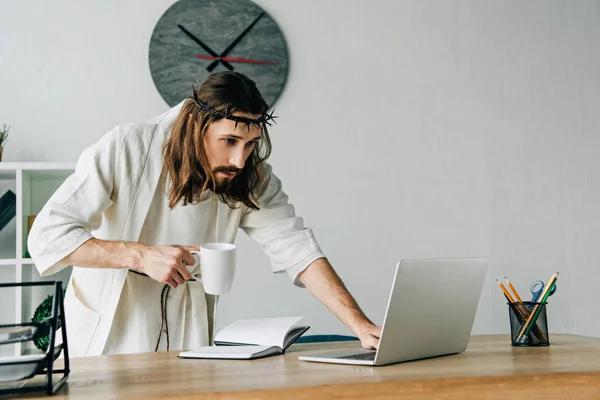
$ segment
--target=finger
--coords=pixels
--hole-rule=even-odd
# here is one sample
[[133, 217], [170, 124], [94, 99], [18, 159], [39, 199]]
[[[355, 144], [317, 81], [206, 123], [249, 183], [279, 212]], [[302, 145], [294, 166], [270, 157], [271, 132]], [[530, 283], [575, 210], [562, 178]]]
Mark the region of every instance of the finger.
[[199, 251], [201, 250], [200, 246], [196, 246], [180, 245], [174, 245], [177, 247], [184, 250], [189, 251]]
[[179, 271], [176, 271], [172, 273], [171, 278], [172, 279], [179, 285], [184, 284], [186, 280]]
[[361, 342], [362, 347], [366, 349], [371, 350], [376, 349], [375, 345], [374, 344], [371, 340], [365, 340]]
[[375, 337], [379, 339], [381, 337], [382, 329], [381, 327], [375, 327], [369, 331], [369, 335], [370, 334]]
[[379, 340], [374, 338], [372, 338], [369, 340], [369, 344], [373, 349], [377, 349], [379, 344]]
[[181, 257], [182, 262], [186, 265], [192, 265], [196, 264], [196, 260], [193, 255], [186, 250], [183, 250]]
[[171, 288], [176, 288], [178, 285], [176, 281], [171, 277], [164, 283], [168, 284]]
[[[184, 261], [180, 263], [179, 262], [175, 271], [175, 274], [183, 279], [183, 283], [191, 278], [191, 274], [186, 265]], [[189, 264], [192, 265], [196, 262]]]

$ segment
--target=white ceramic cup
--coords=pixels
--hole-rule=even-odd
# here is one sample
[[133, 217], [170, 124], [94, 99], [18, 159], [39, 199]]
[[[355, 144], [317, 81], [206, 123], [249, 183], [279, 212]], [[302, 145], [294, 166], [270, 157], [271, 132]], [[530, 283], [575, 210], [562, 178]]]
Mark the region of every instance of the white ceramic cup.
[[236, 265], [236, 246], [228, 243], [207, 243], [200, 246], [201, 251], [190, 251], [196, 260], [195, 265], [187, 267], [191, 270], [195, 269], [198, 264], [200, 265], [200, 276], [195, 278], [201, 281], [204, 287], [204, 291], [209, 294], [218, 295], [228, 294], [231, 289], [234, 280]]

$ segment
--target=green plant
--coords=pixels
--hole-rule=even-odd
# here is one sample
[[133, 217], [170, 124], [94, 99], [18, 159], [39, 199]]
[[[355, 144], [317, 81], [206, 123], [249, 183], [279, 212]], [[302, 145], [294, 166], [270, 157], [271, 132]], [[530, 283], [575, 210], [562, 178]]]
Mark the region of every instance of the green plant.
[[0, 128], [0, 146], [1, 148], [6, 141], [7, 141], [10, 129], [10, 126], [4, 125], [3, 126], [1, 130]]
[[[34, 313], [33, 317], [31, 321], [35, 323], [39, 323], [52, 315], [52, 311], [53, 295], [48, 295], [44, 301], [37, 307]], [[35, 339], [34, 338], [34, 343], [37, 348], [45, 352], [48, 347], [49, 343], [49, 335]], [[64, 295], [67, 289], [63, 289], [63, 297]]]

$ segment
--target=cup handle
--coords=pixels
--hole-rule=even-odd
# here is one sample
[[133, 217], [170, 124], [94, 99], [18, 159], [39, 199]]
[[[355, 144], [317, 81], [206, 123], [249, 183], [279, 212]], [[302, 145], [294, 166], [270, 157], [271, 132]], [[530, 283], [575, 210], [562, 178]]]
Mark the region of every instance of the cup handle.
[[[191, 272], [199, 266], [200, 262], [200, 258], [199, 251], [190, 251], [190, 254], [194, 257], [195, 261], [196, 262], [192, 265], [187, 265], [188, 270]], [[195, 274], [197, 275], [192, 275], [198, 282], [202, 282], [199, 274]]]
[[[196, 267], [200, 265], [200, 252], [198, 251], [192, 251], [191, 253], [194, 258], [196, 261], [194, 265], [192, 270], [196, 268]], [[199, 274], [195, 274], [197, 275], [193, 275], [196, 281], [201, 283], [202, 281], [201, 275]]]

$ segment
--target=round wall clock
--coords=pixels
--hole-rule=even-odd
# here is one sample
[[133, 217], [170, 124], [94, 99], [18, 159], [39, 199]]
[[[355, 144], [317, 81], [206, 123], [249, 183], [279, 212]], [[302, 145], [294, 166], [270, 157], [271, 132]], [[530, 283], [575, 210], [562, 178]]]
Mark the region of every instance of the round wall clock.
[[153, 31], [149, 47], [149, 61], [151, 74], [157, 89], [168, 105], [173, 106], [192, 94], [192, 86], [197, 86], [209, 74], [220, 71], [230, 70], [242, 73], [255, 81], [267, 104], [273, 105], [284, 88], [288, 72], [288, 56], [287, 47], [281, 31], [273, 19], [259, 6], [248, 0], [179, 0], [166, 10], [157, 23]]

